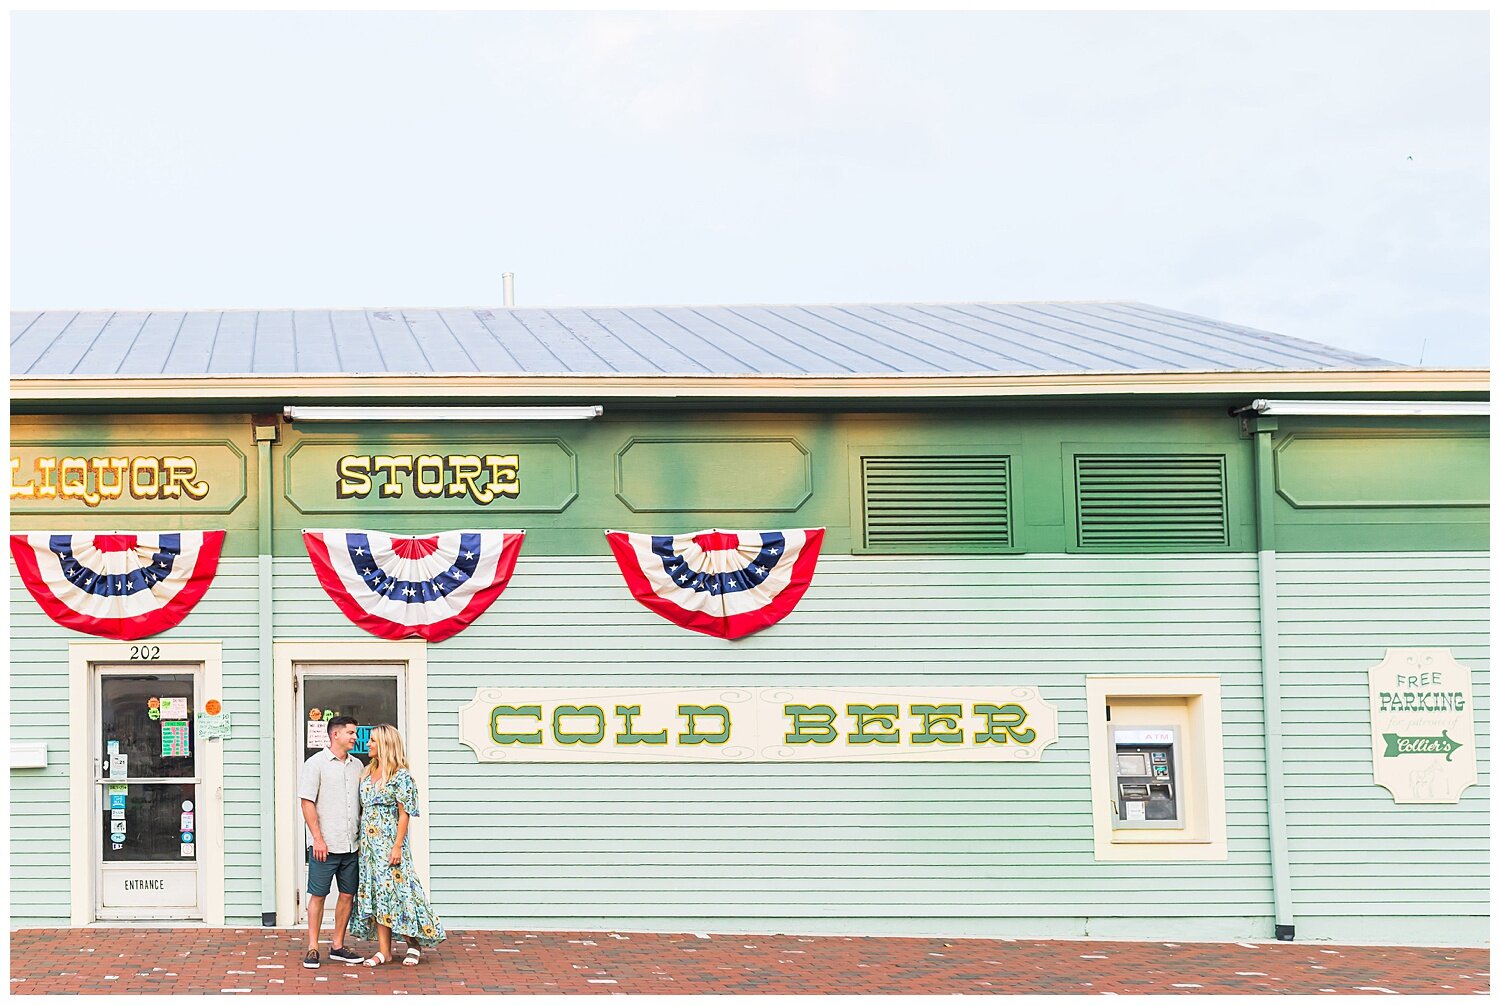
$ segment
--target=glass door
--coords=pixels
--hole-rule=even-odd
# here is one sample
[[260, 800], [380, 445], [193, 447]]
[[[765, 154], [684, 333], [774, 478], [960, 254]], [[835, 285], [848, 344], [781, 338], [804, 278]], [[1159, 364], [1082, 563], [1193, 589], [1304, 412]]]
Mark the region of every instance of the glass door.
[[[405, 733], [404, 710], [403, 664], [296, 664], [294, 675], [300, 713], [299, 726], [302, 761], [328, 746], [327, 723], [336, 715], [353, 715], [358, 722], [357, 742], [351, 753], [366, 765], [369, 761], [368, 745], [371, 731], [378, 724], [392, 724]], [[298, 925], [306, 924], [306, 866], [311, 854], [311, 838], [303, 820], [300, 801], [294, 792], [291, 797], [296, 800], [295, 819], [302, 835], [303, 867], [299, 878]], [[324, 912], [323, 927], [331, 927], [334, 913], [331, 902]]]
[[197, 807], [200, 784], [194, 717], [197, 693], [197, 667], [179, 666], [144, 675], [138, 668], [96, 667], [95, 681], [94, 765], [97, 855], [96, 914], [100, 919], [202, 919], [203, 888], [197, 858]]

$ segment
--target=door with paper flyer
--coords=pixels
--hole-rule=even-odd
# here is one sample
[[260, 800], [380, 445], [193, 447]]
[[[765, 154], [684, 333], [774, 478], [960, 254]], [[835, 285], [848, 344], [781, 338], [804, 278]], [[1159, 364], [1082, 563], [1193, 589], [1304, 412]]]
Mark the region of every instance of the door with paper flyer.
[[[405, 734], [403, 664], [389, 663], [339, 664], [325, 663], [297, 663], [294, 668], [294, 686], [300, 711], [301, 761], [328, 747], [328, 721], [339, 715], [353, 715], [358, 723], [356, 744], [350, 753], [364, 764], [369, 764], [369, 738], [373, 726], [384, 723], [394, 725]], [[301, 835], [299, 887], [304, 887], [312, 839], [302, 819], [300, 800], [292, 793], [297, 802], [296, 825]], [[296, 925], [306, 924], [306, 894], [303, 888], [297, 896], [298, 912]], [[323, 916], [323, 927], [332, 927], [334, 916], [333, 901], [334, 887]]]
[[200, 688], [201, 665], [163, 666], [159, 672], [142, 673], [139, 667], [98, 666], [94, 679], [94, 753], [97, 826], [91, 829], [97, 842], [96, 916], [101, 919], [203, 919], [204, 890], [197, 845], [200, 779], [194, 713]]

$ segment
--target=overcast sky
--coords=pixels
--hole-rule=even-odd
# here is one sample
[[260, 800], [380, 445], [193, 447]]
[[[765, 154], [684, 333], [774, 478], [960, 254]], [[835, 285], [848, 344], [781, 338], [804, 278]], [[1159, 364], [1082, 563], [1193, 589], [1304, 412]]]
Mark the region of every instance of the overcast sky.
[[502, 271], [515, 271], [519, 305], [1133, 299], [1413, 363], [1433, 365], [1488, 365], [1487, 14], [445, 14], [19, 14], [13, 15], [13, 307], [28, 308], [379, 307], [499, 305]]

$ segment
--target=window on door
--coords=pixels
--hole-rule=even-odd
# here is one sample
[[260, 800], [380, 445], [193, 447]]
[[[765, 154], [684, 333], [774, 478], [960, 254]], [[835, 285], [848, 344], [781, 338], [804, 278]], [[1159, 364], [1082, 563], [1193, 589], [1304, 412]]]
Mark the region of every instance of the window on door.
[[177, 862], [195, 857], [196, 743], [192, 713], [195, 695], [192, 673], [139, 676], [100, 675], [100, 775], [105, 795], [101, 801], [103, 862]]
[[356, 745], [352, 752], [365, 764], [369, 763], [368, 742], [373, 726], [384, 723], [402, 727], [398, 676], [395, 671], [356, 674], [302, 671], [300, 684], [303, 760], [328, 746], [326, 723], [336, 715], [351, 715], [359, 722]]

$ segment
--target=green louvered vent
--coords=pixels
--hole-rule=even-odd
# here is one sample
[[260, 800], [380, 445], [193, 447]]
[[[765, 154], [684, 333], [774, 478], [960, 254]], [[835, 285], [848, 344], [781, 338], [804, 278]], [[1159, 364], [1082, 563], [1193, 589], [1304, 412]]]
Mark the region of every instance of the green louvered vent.
[[896, 552], [981, 552], [1011, 548], [1010, 457], [992, 456], [903, 456], [863, 457], [864, 546], [869, 550]]
[[1228, 546], [1227, 498], [1224, 455], [1214, 454], [1075, 454], [1078, 543], [1081, 548], [1117, 550], [1198, 549]]

